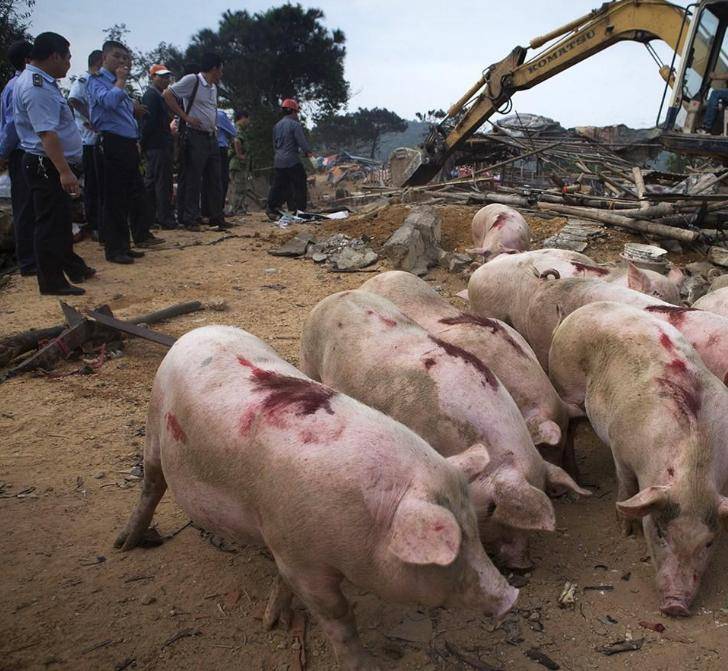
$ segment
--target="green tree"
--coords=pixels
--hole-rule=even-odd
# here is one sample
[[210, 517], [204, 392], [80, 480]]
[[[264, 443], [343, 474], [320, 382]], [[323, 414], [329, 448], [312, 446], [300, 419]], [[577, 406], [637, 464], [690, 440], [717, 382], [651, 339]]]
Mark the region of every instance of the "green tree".
[[29, 26], [28, 20], [36, 0], [0, 0], [0, 88], [4, 87], [7, 82], [14, 74], [14, 69], [6, 58], [6, 52], [9, 45], [18, 40], [31, 38], [27, 31]]
[[356, 112], [340, 115], [330, 115], [319, 120], [314, 129], [312, 135], [313, 141], [323, 149], [346, 148], [353, 151], [367, 151], [372, 159], [376, 156], [382, 136], [386, 133], [406, 131], [408, 126], [407, 122], [394, 112], [384, 108], [359, 108]]

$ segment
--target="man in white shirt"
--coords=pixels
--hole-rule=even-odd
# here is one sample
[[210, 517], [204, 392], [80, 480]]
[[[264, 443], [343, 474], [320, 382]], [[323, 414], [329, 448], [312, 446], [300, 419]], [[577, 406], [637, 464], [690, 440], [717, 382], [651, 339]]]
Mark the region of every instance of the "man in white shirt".
[[69, 106], [73, 109], [76, 123], [83, 141], [84, 207], [88, 230], [94, 239], [98, 240], [100, 226], [99, 225], [102, 209], [102, 172], [101, 159], [98, 153], [98, 135], [91, 123], [86, 89], [86, 85], [90, 76], [97, 74], [102, 64], [102, 50], [93, 50], [88, 57], [88, 71], [76, 79], [72, 85], [68, 99]]
[[164, 91], [163, 96], [168, 106], [180, 119], [180, 157], [184, 165], [185, 179], [184, 200], [180, 225], [189, 230], [199, 230], [200, 210], [200, 198], [204, 174], [207, 187], [206, 200], [209, 205], [211, 226], [223, 228], [229, 226], [224, 222], [220, 154], [217, 141], [217, 85], [222, 78], [223, 66], [222, 60], [217, 54], [205, 53], [201, 59], [200, 73], [186, 75]]

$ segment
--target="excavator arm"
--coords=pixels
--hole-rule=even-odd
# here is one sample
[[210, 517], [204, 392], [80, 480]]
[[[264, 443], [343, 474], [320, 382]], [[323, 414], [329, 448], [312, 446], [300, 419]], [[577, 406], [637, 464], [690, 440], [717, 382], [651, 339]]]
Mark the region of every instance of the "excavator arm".
[[447, 158], [518, 91], [528, 89], [620, 41], [634, 41], [644, 43], [660, 38], [680, 54], [687, 31], [685, 10], [664, 0], [617, 0], [605, 3], [599, 8], [548, 34], [530, 41], [529, 48], [535, 50], [560, 37], [558, 42], [526, 60], [528, 48], [518, 46], [504, 59], [490, 66], [476, 83], [449, 109], [446, 117], [427, 136], [420, 157], [404, 169], [401, 180], [404, 185], [418, 185], [427, 183], [438, 173]]

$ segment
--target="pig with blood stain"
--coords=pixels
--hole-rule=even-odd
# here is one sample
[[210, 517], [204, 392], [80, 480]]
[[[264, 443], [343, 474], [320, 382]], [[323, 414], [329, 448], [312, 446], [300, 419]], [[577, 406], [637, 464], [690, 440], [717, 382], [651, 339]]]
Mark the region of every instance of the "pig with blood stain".
[[489, 367], [506, 388], [520, 409], [534, 443], [545, 458], [554, 462], [560, 455], [568, 424], [568, 413], [529, 345], [515, 329], [496, 319], [481, 317], [458, 310], [420, 278], [405, 271], [391, 271], [378, 274], [361, 285], [360, 290], [377, 294], [389, 300], [410, 319], [432, 334], [473, 354]]
[[576, 409], [585, 412], [599, 438], [612, 449], [618, 483], [617, 508], [625, 532], [630, 533], [633, 522], [640, 519], [656, 571], [662, 613], [673, 616], [688, 616], [721, 526], [728, 526], [728, 390], [706, 367], [683, 335], [675, 328], [640, 309], [613, 302], [595, 302], [572, 312], [555, 331], [549, 357], [550, 376], [562, 398]]
[[[510, 256], [510, 260], [504, 259], [500, 263], [521, 267], [530, 267], [531, 272], [537, 276], [550, 276], [556, 279], [563, 279], [577, 277], [598, 279], [637, 291], [673, 304], [680, 304], [680, 287], [684, 278], [682, 272], [676, 268], [671, 269], [667, 276], [651, 270], [641, 269], [629, 262], [626, 266], [601, 266], [588, 256], [575, 251], [558, 249], [539, 249]], [[467, 300], [468, 295], [466, 290], [457, 295]]]
[[499, 255], [528, 250], [530, 246], [530, 227], [521, 214], [513, 208], [500, 204], [489, 204], [481, 209], [475, 214], [471, 223], [472, 238], [475, 248], [467, 251], [483, 255], [486, 260], [494, 258]]
[[162, 361], [154, 381], [147, 422], [142, 497], [115, 545], [128, 551], [139, 543], [167, 486], [190, 518], [208, 531], [236, 541], [264, 544], [272, 552], [279, 576], [263, 617], [267, 627], [289, 619], [294, 592], [318, 619], [344, 669], [371, 670], [379, 668], [359, 643], [353, 613], [339, 586], [344, 578], [388, 600], [477, 609], [482, 613], [500, 617], [512, 607], [518, 592], [505, 581], [483, 550], [466, 484], [485, 469], [489, 454], [478, 446], [447, 461], [407, 427], [343, 394], [315, 382], [281, 359], [273, 349], [247, 332], [227, 326], [207, 326], [182, 335]]
[[532, 263], [516, 258], [522, 255], [500, 257], [480, 267], [471, 277], [468, 289], [471, 311], [480, 316], [502, 319], [516, 328], [532, 347], [539, 361], [547, 371], [548, 353], [553, 333], [561, 320], [575, 310], [589, 303], [599, 301], [614, 301], [642, 308], [679, 329], [701, 356], [705, 366], [728, 385], [728, 318], [711, 312], [672, 305], [653, 297], [613, 283], [607, 283], [597, 279], [575, 277], [564, 279], [535, 271]]
[[482, 541], [489, 552], [510, 568], [525, 569], [533, 565], [528, 555], [528, 531], [554, 531], [555, 523], [553, 506], [543, 489], [569, 490], [585, 496], [590, 492], [581, 489], [561, 468], [544, 461], [534, 446], [523, 418], [509, 393], [485, 363], [472, 353], [427, 332], [407, 317], [389, 301], [375, 294], [359, 290], [335, 293], [317, 304], [306, 320], [301, 341], [301, 368], [306, 374], [387, 414], [411, 428], [447, 458], [462, 453], [473, 445], [484, 444], [490, 457], [489, 463], [469, 485], [478, 518]]

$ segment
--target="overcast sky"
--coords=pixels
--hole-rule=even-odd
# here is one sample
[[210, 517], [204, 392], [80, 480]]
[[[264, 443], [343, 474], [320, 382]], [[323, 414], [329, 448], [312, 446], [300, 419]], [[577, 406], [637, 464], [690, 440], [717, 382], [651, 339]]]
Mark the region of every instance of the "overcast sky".
[[[346, 36], [345, 74], [353, 92], [350, 107], [388, 107], [406, 118], [414, 118], [415, 112], [447, 107], [460, 97], [488, 65], [505, 57], [513, 48], [574, 19], [599, 5], [601, 0], [482, 0], [478, 1], [454, 0], [304, 0], [301, 5], [322, 8], [328, 28], [341, 28]], [[515, 111], [536, 113], [556, 119], [565, 126], [627, 124], [633, 127], [653, 126], [664, 87], [657, 68], [644, 46], [636, 43], [619, 43], [528, 91], [517, 93], [513, 99]], [[100, 46], [103, 28], [124, 22], [130, 30], [127, 40], [132, 47], [148, 51], [162, 41], [182, 46], [201, 28], [215, 28], [224, 9], [245, 9], [253, 13], [276, 5], [265, 1], [232, 2], [228, 0], [121, 0], [113, 3], [94, 0], [36, 0], [31, 32], [54, 30], [70, 39], [73, 57], [71, 73], [82, 73], [88, 52]], [[671, 53], [665, 44], [653, 42], [663, 61], [670, 62]]]

